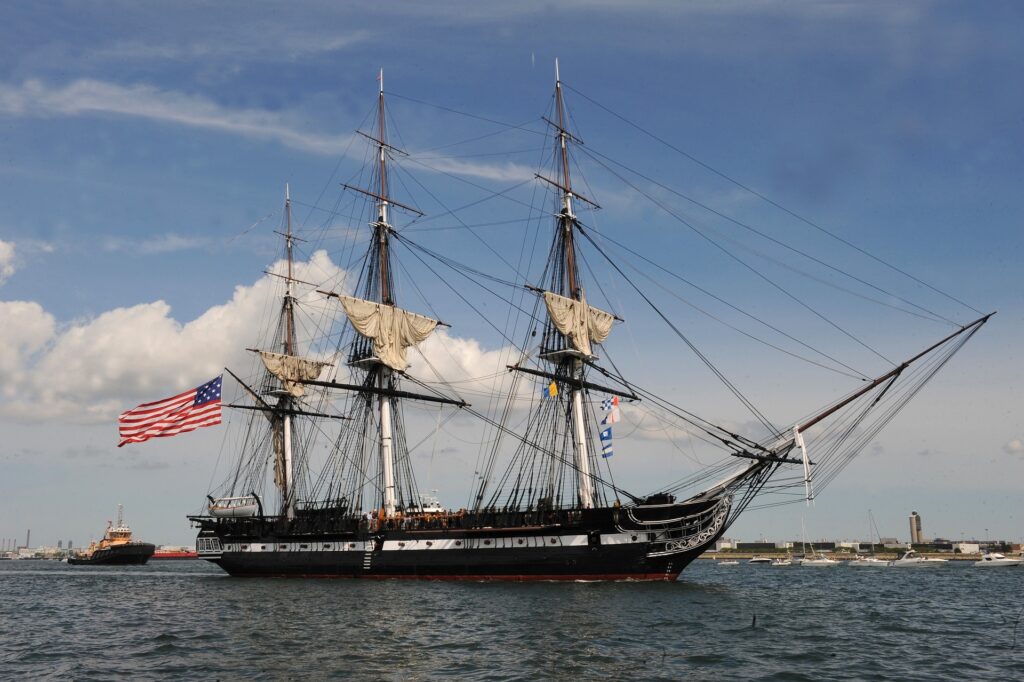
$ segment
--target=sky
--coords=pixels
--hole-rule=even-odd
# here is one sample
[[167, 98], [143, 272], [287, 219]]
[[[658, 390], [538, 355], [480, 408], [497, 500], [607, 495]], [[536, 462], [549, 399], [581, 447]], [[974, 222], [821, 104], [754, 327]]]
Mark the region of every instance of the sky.
[[[1024, 90], [1020, 77], [1024, 7], [1015, 2], [610, 2], [606, 0], [494, 3], [441, 1], [429, 3], [201, 3], [37, 2], [8, 7], [0, 38], [0, 434], [0, 538], [46, 545], [97, 538], [121, 502], [137, 534], [158, 544], [192, 544], [186, 515], [199, 511], [225, 458], [223, 427], [117, 449], [116, 417], [122, 410], [195, 386], [245, 361], [273, 295], [284, 184], [290, 184], [298, 233], [310, 239], [298, 254], [300, 278], [341, 283], [353, 265], [340, 237], [362, 226], [345, 218], [339, 183], [357, 179], [365, 148], [353, 132], [367, 127], [383, 67], [393, 138], [411, 152], [396, 190], [439, 217], [408, 228], [416, 243], [510, 278], [493, 255], [512, 255], [523, 245], [522, 206], [511, 200], [487, 201], [452, 218], [446, 211], [511, 188], [530, 199], [558, 57], [573, 129], [583, 140], [577, 181], [603, 209], [585, 218], [672, 301], [671, 316], [774, 422], [786, 425], [854, 388], [856, 380], [773, 352], [679, 301], [681, 297], [746, 330], [748, 321], [624, 252], [633, 248], [871, 377], [948, 333], [952, 326], [893, 310], [910, 302], [960, 324], [997, 309], [998, 314], [809, 508], [803, 505], [748, 511], [728, 534], [745, 540], [798, 538], [802, 519], [811, 537], [867, 537], [869, 509], [883, 535], [906, 539], [909, 512], [921, 512], [926, 536], [1022, 539], [1021, 486], [1024, 475], [1024, 370], [1023, 196]], [[742, 428], [751, 418], [645, 310], [634, 308], [622, 279], [595, 274], [594, 297], [627, 319], [615, 333], [618, 365], [702, 416]], [[422, 352], [470, 380], [494, 372], [506, 341], [454, 303], [443, 281], [411, 286], [420, 265], [407, 255], [409, 307], [436, 307], [451, 325]], [[645, 491], [685, 473], [687, 445], [654, 444], [638, 412], [624, 412], [634, 437], [616, 441], [616, 475]], [[422, 464], [421, 476], [449, 505], [463, 505], [473, 463], [473, 427], [455, 420]], [[838, 324], [829, 325], [713, 245], [696, 227]], [[817, 230], [817, 226], [914, 276], [912, 280]], [[801, 249], [780, 249], [736, 222]]]

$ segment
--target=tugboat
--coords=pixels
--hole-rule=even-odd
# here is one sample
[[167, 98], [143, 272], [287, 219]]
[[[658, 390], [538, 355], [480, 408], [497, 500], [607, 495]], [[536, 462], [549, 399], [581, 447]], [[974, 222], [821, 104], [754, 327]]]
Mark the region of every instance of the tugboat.
[[108, 521], [108, 526], [103, 538], [97, 543], [90, 543], [88, 549], [81, 553], [68, 557], [68, 563], [72, 565], [144, 565], [153, 555], [156, 548], [154, 544], [132, 541], [132, 530], [123, 521], [123, 506], [118, 504], [118, 513], [116, 525]]

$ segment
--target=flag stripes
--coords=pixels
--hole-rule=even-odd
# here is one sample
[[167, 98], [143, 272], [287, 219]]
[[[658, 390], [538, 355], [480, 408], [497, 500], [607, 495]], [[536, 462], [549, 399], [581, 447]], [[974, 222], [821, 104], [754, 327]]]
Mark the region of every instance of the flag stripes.
[[166, 399], [140, 405], [121, 414], [119, 418], [119, 433], [121, 438], [118, 447], [131, 443], [140, 443], [154, 437], [170, 437], [202, 427], [221, 424], [221, 388], [222, 376], [218, 377], [194, 389]]

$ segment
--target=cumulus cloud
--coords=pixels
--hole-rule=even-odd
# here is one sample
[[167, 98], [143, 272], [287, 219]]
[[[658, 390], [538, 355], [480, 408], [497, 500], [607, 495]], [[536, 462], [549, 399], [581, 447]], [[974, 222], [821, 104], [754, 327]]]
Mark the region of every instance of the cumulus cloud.
[[[158, 301], [107, 311], [91, 319], [76, 321], [59, 328], [53, 317], [35, 302], [0, 302], [0, 316], [6, 323], [0, 327], [0, 413], [24, 419], [66, 418], [85, 423], [109, 420], [132, 403], [159, 398], [170, 391], [184, 390], [220, 372], [224, 366], [248, 366], [244, 345], [258, 336], [279, 292], [280, 278], [266, 275], [251, 286], [237, 286], [229, 302], [212, 307], [195, 319], [183, 324], [174, 318], [167, 302]], [[308, 262], [296, 264], [295, 277], [310, 282], [342, 282], [345, 274], [322, 251], [314, 254]], [[308, 287], [298, 293], [301, 301], [321, 299]], [[282, 270], [280, 262], [273, 271]]]
[[56, 327], [56, 320], [38, 304], [33, 302], [13, 301], [0, 301], [0, 319], [3, 323], [0, 327], [0, 399], [7, 399], [17, 396], [21, 387], [31, 380], [31, 367], [33, 361], [54, 338]]
[[14, 243], [0, 240], [0, 287], [15, 273], [14, 261], [15, 255], [15, 247]]
[[452, 336], [447, 329], [440, 328], [418, 347], [415, 355], [410, 356], [410, 375], [426, 382], [444, 382], [470, 402], [474, 394], [490, 394], [496, 391], [506, 391], [510, 389], [513, 377], [506, 366], [514, 363], [515, 359], [512, 349], [486, 350], [476, 340]]
[[1008, 454], [1015, 455], [1024, 455], [1024, 441], [1020, 438], [1013, 438], [1003, 445], [1003, 451]]
[[[63, 418], [80, 423], [107, 423], [129, 406], [189, 388], [221, 372], [224, 367], [249, 367], [253, 360], [245, 348], [265, 332], [268, 318], [277, 315], [284, 262], [277, 262], [268, 274], [249, 286], [237, 286], [230, 300], [210, 308], [193, 320], [180, 323], [167, 303], [161, 300], [106, 311], [96, 317], [59, 326], [53, 316], [35, 302], [0, 302], [0, 377], [0, 415], [26, 420]], [[476, 340], [454, 337], [443, 329], [425, 342], [413, 358], [415, 375], [436, 382], [437, 373], [471, 396], [508, 382], [509, 349], [486, 350]], [[304, 283], [295, 290], [300, 310], [316, 318], [328, 304], [315, 288], [346, 291], [346, 272], [333, 263], [325, 251], [318, 251], [306, 262], [295, 263], [294, 277]], [[300, 337], [307, 327], [299, 323]]]

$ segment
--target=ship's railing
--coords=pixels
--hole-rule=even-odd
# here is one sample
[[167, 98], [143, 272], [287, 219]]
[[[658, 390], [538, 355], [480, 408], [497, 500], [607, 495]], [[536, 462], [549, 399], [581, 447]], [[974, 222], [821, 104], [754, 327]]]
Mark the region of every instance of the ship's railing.
[[722, 533], [728, 518], [732, 502], [732, 496], [725, 496], [716, 504], [701, 513], [666, 522], [657, 522], [661, 524], [656, 528], [652, 525], [647, 526], [654, 532], [647, 556], [653, 557], [670, 555], [708, 546]]

